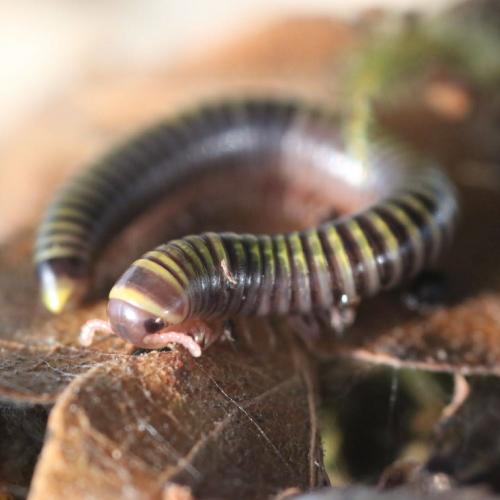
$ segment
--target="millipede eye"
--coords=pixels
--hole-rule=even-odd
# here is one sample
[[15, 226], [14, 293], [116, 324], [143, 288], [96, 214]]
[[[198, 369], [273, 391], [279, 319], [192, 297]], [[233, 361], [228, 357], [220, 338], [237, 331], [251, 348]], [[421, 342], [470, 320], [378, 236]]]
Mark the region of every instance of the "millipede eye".
[[144, 326], [145, 330], [149, 333], [154, 333], [160, 330], [165, 327], [165, 322], [160, 318], [156, 318], [154, 319], [149, 319], [144, 322]]

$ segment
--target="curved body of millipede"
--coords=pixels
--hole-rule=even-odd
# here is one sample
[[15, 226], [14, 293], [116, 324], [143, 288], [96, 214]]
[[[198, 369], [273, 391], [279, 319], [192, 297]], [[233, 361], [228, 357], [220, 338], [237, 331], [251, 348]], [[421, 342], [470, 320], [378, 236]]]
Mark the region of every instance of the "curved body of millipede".
[[[80, 300], [89, 284], [93, 264], [107, 240], [137, 214], [165, 195], [179, 182], [213, 169], [242, 165], [252, 169], [272, 168], [315, 172], [326, 171], [335, 181], [331, 196], [355, 207], [351, 212], [313, 228], [284, 234], [258, 235], [213, 232], [176, 239], [149, 252], [132, 264], [111, 290], [108, 311], [110, 329], [132, 343], [144, 347], [160, 347], [170, 343], [182, 343], [198, 356], [201, 346], [213, 340], [203, 321], [240, 315], [266, 315], [330, 311], [335, 319], [362, 299], [397, 285], [434, 263], [450, 239], [457, 216], [457, 202], [454, 188], [442, 171], [405, 153], [400, 147], [383, 141], [350, 141], [337, 116], [293, 102], [251, 99], [211, 105], [157, 125], [118, 149], [64, 186], [48, 209], [37, 234], [35, 257], [45, 307], [56, 313]], [[104, 326], [99, 322], [90, 324], [90, 329]]]

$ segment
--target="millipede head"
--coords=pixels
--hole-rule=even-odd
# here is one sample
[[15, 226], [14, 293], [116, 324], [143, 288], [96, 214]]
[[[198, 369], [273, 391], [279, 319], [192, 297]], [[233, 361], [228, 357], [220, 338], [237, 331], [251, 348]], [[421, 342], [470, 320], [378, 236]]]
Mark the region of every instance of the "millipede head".
[[195, 320], [189, 320], [179, 324], [170, 324], [160, 317], [153, 315], [149, 312], [131, 303], [121, 299], [111, 298], [108, 303], [109, 330], [137, 346], [149, 349], [168, 347], [175, 344], [184, 346], [194, 357], [200, 356], [202, 350], [215, 340], [216, 336], [209, 326], [203, 322]]
[[183, 289], [177, 286], [172, 286], [164, 277], [134, 263], [117, 282], [110, 292], [108, 306], [108, 317], [113, 331], [125, 340], [142, 347], [151, 347], [151, 340], [154, 335], [182, 322], [187, 318], [188, 306], [187, 296]]
[[151, 313], [131, 303], [121, 299], [111, 298], [108, 303], [107, 311], [109, 321], [114, 332], [125, 340], [137, 346], [143, 346], [143, 339], [148, 335], [153, 334], [169, 326], [162, 318]]

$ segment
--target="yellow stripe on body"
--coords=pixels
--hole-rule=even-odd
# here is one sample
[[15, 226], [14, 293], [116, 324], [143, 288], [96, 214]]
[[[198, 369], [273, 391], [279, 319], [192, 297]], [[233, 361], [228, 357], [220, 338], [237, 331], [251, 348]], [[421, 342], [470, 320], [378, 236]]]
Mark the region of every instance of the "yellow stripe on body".
[[372, 211], [368, 211], [365, 216], [370, 222], [380, 237], [386, 250], [385, 260], [388, 260], [393, 267], [393, 275], [387, 284], [386, 287], [392, 286], [399, 282], [402, 272], [402, 260], [399, 251], [399, 243], [389, 226], [379, 215]]
[[273, 242], [271, 237], [267, 235], [260, 236], [260, 245], [262, 252], [262, 263], [263, 279], [261, 285], [261, 292], [258, 300], [259, 304], [257, 310], [257, 315], [265, 315], [269, 314], [272, 308], [271, 299], [270, 301], [274, 289], [269, 287], [269, 283], [275, 284], [276, 270], [273, 249]]
[[163, 271], [162, 276], [171, 275], [171, 274], [168, 269], [169, 269], [173, 271], [179, 278], [183, 283], [186, 287], [189, 283], [189, 279], [186, 275], [183, 269], [176, 263], [174, 259], [162, 252], [157, 250], [154, 250], [147, 253], [144, 257], [144, 259], [154, 258], [169, 268], [167, 269], [164, 268], [160, 265], [155, 262], [148, 260], [153, 264], [154, 264]]
[[86, 241], [78, 235], [65, 233], [67, 234], [42, 234], [37, 237], [36, 244], [36, 248], [43, 248], [48, 246], [59, 245], [63, 246], [67, 243], [77, 243], [82, 247], [86, 247]]
[[316, 230], [311, 230], [304, 233], [312, 255], [312, 263], [316, 275], [319, 288], [320, 300], [320, 306], [327, 307], [333, 303], [333, 299], [331, 275], [327, 260], [322, 247], [318, 234]]
[[204, 240], [199, 236], [195, 235], [186, 237], [186, 241], [193, 245], [203, 258], [203, 262], [206, 266], [208, 271], [210, 272], [215, 270], [215, 264], [213, 260], [212, 256]]
[[[450, 218], [450, 214], [458, 214], [458, 201], [456, 197], [456, 189], [444, 182], [442, 179], [437, 181], [441, 183], [441, 191], [431, 187], [422, 185], [412, 189], [412, 191], [426, 197], [436, 206], [436, 210], [432, 217], [440, 231], [441, 237], [441, 247], [448, 244], [452, 238], [454, 227], [453, 221], [454, 217]], [[450, 196], [450, 188], [455, 195]], [[433, 183], [436, 183], [435, 178]]]
[[330, 225], [326, 226], [326, 235], [332, 249], [333, 257], [338, 263], [338, 269], [341, 277], [343, 288], [343, 293], [346, 297], [348, 302], [357, 300], [357, 296], [353, 272], [349, 258], [342, 241], [335, 227]]
[[190, 279], [195, 278], [201, 273], [204, 273], [204, 266], [201, 260], [190, 244], [181, 239], [175, 240], [160, 248], [163, 252], [167, 252], [167, 246], [169, 251], [175, 253], [191, 271]]
[[72, 257], [77, 257], [86, 260], [86, 256], [87, 252], [86, 249], [82, 249], [70, 248], [66, 246], [61, 245], [57, 245], [43, 250], [39, 250], [35, 251], [34, 259], [35, 263], [40, 263], [44, 261], [57, 258]]
[[132, 265], [133, 266], [145, 269], [156, 275], [161, 279], [166, 282], [172, 285], [180, 291], [184, 293], [184, 289], [178, 281], [174, 275], [160, 265], [153, 261], [149, 260], [145, 258], [143, 258], [134, 262]]
[[[121, 300], [138, 308], [149, 313], [153, 316], [163, 318], [168, 315], [169, 322], [173, 322], [176, 320], [172, 316], [169, 311], [165, 309], [155, 301], [143, 293], [136, 289], [131, 287], [118, 285], [112, 288], [109, 294], [109, 299], [116, 299]], [[181, 321], [183, 318], [179, 318]]]
[[284, 235], [275, 235], [274, 240], [276, 248], [277, 269], [280, 271], [277, 274], [277, 292], [274, 297], [278, 299], [276, 304], [277, 312], [283, 314], [288, 313], [290, 309], [292, 294], [291, 286], [292, 288], [291, 269], [286, 241]]
[[208, 241], [207, 246], [207, 250], [211, 250], [216, 254], [212, 259], [216, 272], [215, 274], [220, 281], [221, 287], [221, 293], [216, 294], [217, 300], [213, 299], [215, 310], [225, 315], [231, 305], [231, 296], [229, 290], [233, 289], [238, 285], [237, 281], [237, 277], [234, 272], [230, 258], [219, 234], [211, 232], [203, 234]]
[[234, 280], [233, 271], [230, 267], [231, 266], [231, 262], [219, 235], [215, 233], [206, 233], [206, 236], [209, 240], [213, 249], [214, 249], [216, 255], [217, 263], [219, 267], [222, 278], [226, 287], [231, 288], [235, 286], [232, 280]]
[[251, 279], [246, 292], [246, 299], [242, 305], [241, 312], [247, 314], [255, 314], [259, 306], [260, 298], [262, 294], [261, 289], [264, 281], [263, 272], [263, 264], [261, 257], [258, 236], [247, 234], [242, 236], [246, 249], [247, 269], [251, 269], [252, 275], [254, 278]]
[[245, 249], [240, 237], [238, 235], [232, 234], [232, 238], [229, 243], [235, 256], [235, 265], [232, 270], [232, 276], [236, 281], [232, 287], [232, 296], [227, 305], [226, 311], [240, 311], [243, 306], [242, 302], [246, 292], [245, 280], [241, 281], [241, 278], [245, 276], [245, 272], [241, 273], [241, 271], [245, 269], [246, 265], [246, 254]]
[[289, 234], [288, 238], [291, 248], [291, 256], [298, 280], [294, 280], [297, 286], [293, 291], [293, 294], [297, 297], [299, 297], [297, 304], [301, 312], [306, 312], [310, 311], [312, 307], [311, 300], [310, 282], [309, 275], [309, 270], [302, 245], [299, 232], [296, 232]]
[[259, 245], [259, 241], [257, 237], [253, 235], [246, 235], [247, 243], [248, 247], [246, 247], [250, 250], [251, 262], [253, 264], [258, 264], [259, 269], [262, 274], [263, 264], [261, 260], [260, 250]]
[[402, 224], [408, 232], [415, 255], [415, 261], [411, 273], [412, 275], [422, 268], [425, 254], [424, 242], [419, 228], [411, 219], [404, 210], [394, 203], [390, 202], [387, 202], [383, 205], [388, 208], [393, 216]]
[[356, 220], [353, 219], [347, 222], [347, 226], [361, 253], [364, 268], [366, 272], [368, 288], [368, 295], [372, 295], [378, 291], [380, 284], [375, 254], [364, 232]]
[[436, 262], [441, 246], [443, 237], [442, 236], [441, 229], [436, 219], [429, 211], [425, 204], [419, 200], [412, 194], [408, 194], [400, 197], [401, 201], [407, 204], [421, 216], [424, 220], [425, 225], [429, 227], [432, 234], [431, 251], [431, 262]]
[[[185, 239], [177, 239], [161, 247], [162, 251], [169, 251], [176, 255], [182, 261], [185, 266], [189, 267], [190, 273], [189, 280], [198, 280], [200, 276], [204, 276], [206, 272], [204, 263], [203, 262], [191, 244]], [[203, 289], [201, 292], [190, 298], [190, 306], [196, 311], [200, 310], [204, 311], [208, 307], [207, 302], [209, 298]], [[187, 291], [190, 293], [194, 290], [190, 287]]]
[[65, 217], [72, 217], [80, 220], [86, 222], [90, 221], [90, 215], [87, 214], [80, 209], [64, 206], [58, 207], [50, 211], [50, 218], [54, 220]]
[[52, 220], [44, 223], [43, 228], [42, 234], [45, 235], [51, 234], [54, 231], [67, 231], [73, 234], [82, 234], [86, 232], [87, 228], [77, 223], [72, 221], [60, 220]]

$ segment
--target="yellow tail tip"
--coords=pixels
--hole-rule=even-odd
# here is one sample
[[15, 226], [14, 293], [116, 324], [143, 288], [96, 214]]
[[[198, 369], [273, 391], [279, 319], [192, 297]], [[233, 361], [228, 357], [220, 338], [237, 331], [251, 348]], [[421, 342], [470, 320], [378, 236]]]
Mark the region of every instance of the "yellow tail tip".
[[41, 290], [41, 299], [43, 304], [47, 310], [54, 314], [58, 314], [67, 309], [75, 305], [81, 298], [86, 289], [85, 282], [79, 279], [75, 279], [65, 275], [58, 275], [47, 265], [39, 274]]
[[74, 295], [74, 290], [75, 288], [69, 279], [63, 279], [57, 281], [54, 285], [48, 286], [42, 288], [42, 301], [45, 307], [54, 314], [58, 314], [68, 307], [71, 302]]

